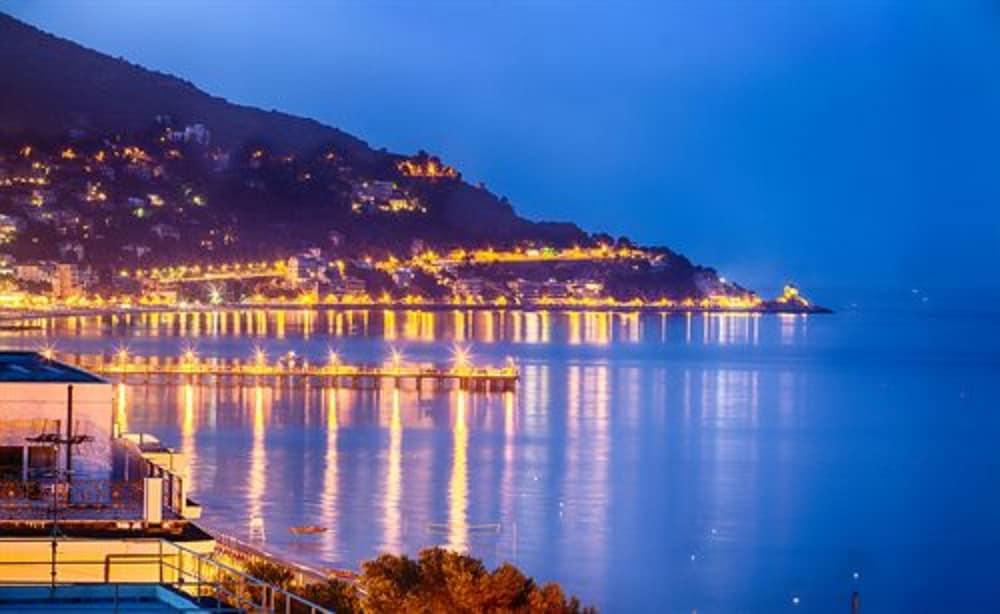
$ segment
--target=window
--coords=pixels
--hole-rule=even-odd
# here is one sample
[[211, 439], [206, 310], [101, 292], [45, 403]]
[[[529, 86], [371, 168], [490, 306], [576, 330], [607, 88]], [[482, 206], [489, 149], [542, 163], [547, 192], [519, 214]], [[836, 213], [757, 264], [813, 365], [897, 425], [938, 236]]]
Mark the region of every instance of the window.
[[28, 449], [28, 458], [29, 478], [36, 479], [42, 477], [50, 477], [56, 469], [57, 461], [57, 452], [53, 447], [47, 446], [30, 446]]
[[23, 477], [22, 473], [23, 463], [23, 446], [0, 446], [0, 480], [21, 480]]

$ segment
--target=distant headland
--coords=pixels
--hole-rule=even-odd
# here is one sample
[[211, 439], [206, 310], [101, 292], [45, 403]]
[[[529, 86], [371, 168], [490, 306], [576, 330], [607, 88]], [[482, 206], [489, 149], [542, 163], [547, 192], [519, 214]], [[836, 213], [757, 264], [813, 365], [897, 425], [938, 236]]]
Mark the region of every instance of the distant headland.
[[142, 308], [226, 305], [399, 306], [433, 308], [632, 309], [817, 313], [829, 311], [808, 301], [791, 285], [771, 301], [666, 247], [639, 246], [626, 238], [585, 232], [572, 223], [536, 222], [520, 217], [506, 198], [463, 179], [459, 170], [425, 151], [406, 156], [373, 148], [357, 137], [308, 119], [233, 104], [203, 92], [188, 82], [92, 51], [0, 14], [0, 52], [19, 68], [0, 73], [0, 259], [0, 309], [61, 312], [114, 306]]

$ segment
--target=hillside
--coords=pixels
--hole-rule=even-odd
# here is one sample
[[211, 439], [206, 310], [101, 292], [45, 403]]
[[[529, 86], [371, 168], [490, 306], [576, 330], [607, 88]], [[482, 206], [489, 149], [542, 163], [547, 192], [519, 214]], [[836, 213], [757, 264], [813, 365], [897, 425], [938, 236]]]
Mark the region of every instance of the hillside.
[[[14, 70], [0, 71], [0, 256], [17, 261], [74, 261], [102, 270], [190, 262], [213, 262], [283, 257], [314, 246], [338, 256], [409, 256], [418, 245], [440, 250], [467, 247], [550, 249], [573, 246], [631, 246], [627, 240], [585, 233], [572, 223], [533, 222], [518, 216], [508, 200], [463, 180], [460, 172], [426, 151], [407, 156], [375, 149], [355, 136], [309, 119], [234, 104], [206, 93], [186, 81], [101, 54], [0, 14], [0, 54]], [[648, 251], [641, 263], [625, 261], [603, 267], [531, 271], [532, 278], [596, 279], [620, 297], [685, 297], [745, 291], [720, 281], [712, 269], [695, 266], [681, 255], [663, 247]], [[487, 274], [510, 277], [510, 270]]]
[[[163, 127], [181, 128], [199, 123], [209, 129], [211, 153], [230, 153], [231, 164], [227, 170], [239, 171], [241, 161], [232, 156], [260, 147], [276, 160], [294, 155], [296, 170], [307, 167], [318, 155], [336, 154], [338, 167], [349, 168], [355, 178], [406, 182], [395, 167], [403, 157], [372, 149], [363, 140], [310, 119], [238, 105], [202, 92], [189, 82], [116, 59], [43, 32], [0, 13], [0, 56], [17, 69], [0, 72], [0, 137], [9, 142], [40, 141], [61, 145], [68, 135], [81, 142], [115, 135], [131, 142], [141, 136], [158, 136]], [[436, 206], [428, 207], [427, 223], [441, 229], [441, 239], [458, 238], [458, 231], [500, 241], [534, 238], [561, 242], [579, 240], [583, 233], [571, 225], [535, 225], [516, 216], [510, 206], [491, 194], [458, 180], [437, 183], [431, 191], [415, 185], [414, 189]], [[325, 214], [324, 205], [343, 204], [346, 189], [336, 190], [325, 184], [317, 189], [299, 188], [291, 200]], [[255, 200], [254, 195], [242, 193], [231, 185], [221, 187], [227, 202], [221, 206], [238, 206], [237, 200]], [[415, 232], [426, 232], [425, 224], [413, 224]], [[277, 213], [281, 208], [272, 206], [269, 213]], [[268, 200], [274, 201], [275, 194], [268, 194]]]

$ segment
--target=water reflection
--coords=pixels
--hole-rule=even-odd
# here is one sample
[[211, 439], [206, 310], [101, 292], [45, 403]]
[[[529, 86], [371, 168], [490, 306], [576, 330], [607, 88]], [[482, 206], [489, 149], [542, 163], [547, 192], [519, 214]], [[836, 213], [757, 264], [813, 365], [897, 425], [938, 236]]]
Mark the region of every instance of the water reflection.
[[[350, 310], [312, 309], [287, 309], [269, 310], [250, 308], [212, 311], [144, 313], [40, 319], [35, 321], [43, 330], [8, 332], [3, 337], [28, 340], [49, 337], [88, 339], [124, 336], [146, 338], [185, 338], [213, 344], [230, 338], [269, 339], [308, 342], [317, 338], [348, 338], [377, 336], [386, 341], [422, 344], [449, 342], [491, 345], [505, 343], [536, 345], [553, 343], [600, 346], [657, 342], [662, 344], [739, 345], [759, 343], [761, 315], [741, 313], [643, 313], [636, 311], [543, 311], [454, 309], [446, 311], [389, 308]], [[790, 344], [807, 335], [808, 315], [778, 315], [780, 343]]]
[[263, 518], [264, 504], [263, 500], [267, 484], [267, 450], [265, 444], [266, 419], [265, 414], [265, 388], [259, 384], [252, 388], [252, 442], [250, 452], [250, 465], [247, 477], [248, 509], [248, 534], [252, 534]]
[[[312, 361], [324, 361], [331, 347], [347, 361], [384, 361], [390, 346], [405, 349], [406, 361], [449, 363], [454, 340], [473, 344], [476, 361], [499, 365], [511, 354], [522, 374], [516, 392], [483, 394], [454, 390], [414, 390], [412, 383], [368, 391], [333, 389], [327, 381], [249, 381], [132, 382], [115, 386], [116, 420], [125, 429], [154, 433], [189, 455], [191, 495], [204, 505], [206, 525], [249, 538], [258, 525], [267, 549], [319, 566], [351, 566], [386, 550], [414, 554], [428, 545], [442, 544], [480, 556], [490, 565], [511, 559], [542, 579], [557, 579], [599, 604], [635, 603], [628, 596], [650, 592], [688, 612], [706, 595], [740, 589], [729, 570], [749, 566], [745, 553], [761, 547], [760, 532], [790, 542], [801, 527], [790, 514], [801, 507], [801, 471], [794, 463], [794, 446], [781, 439], [802, 426], [811, 379], [797, 374], [796, 352], [822, 332], [816, 324], [809, 339], [805, 319], [726, 315], [494, 310], [240, 310], [45, 320], [43, 333], [11, 332], [4, 341], [27, 348], [52, 339], [59, 350], [87, 360], [109, 351], [122, 339], [142, 360], [172, 362], [194, 338], [204, 359], [249, 360], [257, 344], [272, 358], [292, 350]], [[288, 528], [312, 524], [328, 529], [322, 535], [293, 537]], [[768, 361], [755, 360], [766, 349]]]
[[400, 404], [400, 393], [399, 389], [393, 389], [391, 395], [391, 413], [389, 423], [389, 440], [384, 503], [386, 509], [385, 520], [385, 533], [383, 549], [389, 552], [399, 552], [403, 550], [403, 546], [401, 537], [402, 531], [402, 449], [403, 431]]
[[323, 527], [329, 529], [324, 536], [326, 541], [325, 546], [330, 551], [336, 550], [337, 546], [335, 541], [337, 537], [339, 480], [338, 459], [338, 434], [339, 426], [337, 389], [330, 388], [324, 392], [323, 397], [326, 401], [326, 433], [324, 465], [322, 488], [320, 500], [320, 505]]
[[[193, 384], [189, 383], [183, 386], [183, 409], [178, 413], [182, 416], [181, 429], [181, 451], [189, 457], [197, 457], [198, 453], [195, 436], [195, 392]], [[187, 488], [191, 491], [197, 491], [196, 472], [189, 463], [185, 473]]]
[[448, 491], [449, 517], [448, 546], [453, 549], [464, 552], [468, 550], [468, 506], [468, 435], [466, 421], [466, 412], [468, 400], [468, 392], [458, 390], [454, 395], [456, 402], [453, 432], [453, 459]]

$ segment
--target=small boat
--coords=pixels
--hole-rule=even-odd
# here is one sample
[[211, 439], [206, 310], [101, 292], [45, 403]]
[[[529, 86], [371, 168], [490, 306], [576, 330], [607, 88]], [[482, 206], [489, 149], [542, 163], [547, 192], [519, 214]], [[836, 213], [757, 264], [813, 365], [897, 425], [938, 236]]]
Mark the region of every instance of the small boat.
[[501, 530], [501, 523], [465, 524], [452, 525], [447, 523], [430, 523], [427, 527], [429, 532], [450, 532], [455, 529], [460, 530], [466, 530], [471, 533], [499, 533]]
[[305, 525], [301, 526], [297, 526], [289, 527], [289, 531], [296, 535], [308, 535], [325, 533], [328, 529], [327, 528], [313, 525]]

